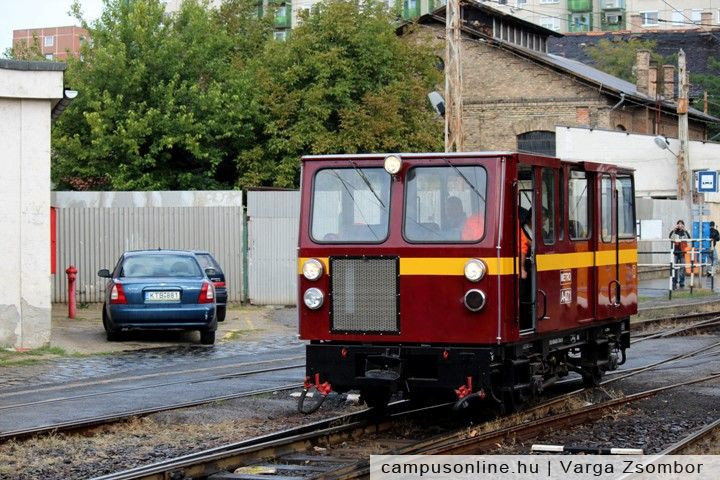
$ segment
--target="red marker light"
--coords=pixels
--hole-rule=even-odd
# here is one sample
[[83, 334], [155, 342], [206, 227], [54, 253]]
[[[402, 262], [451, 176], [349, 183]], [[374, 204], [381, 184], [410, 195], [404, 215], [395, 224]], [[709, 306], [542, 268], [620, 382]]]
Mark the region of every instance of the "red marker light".
[[449, 353], [446, 349], [444, 352], [443, 350], [442, 356], [443, 360], [448, 360], [449, 356]]
[[348, 350], [346, 348], [342, 348], [341, 351], [341, 356], [342, 358], [346, 358], [348, 353]]

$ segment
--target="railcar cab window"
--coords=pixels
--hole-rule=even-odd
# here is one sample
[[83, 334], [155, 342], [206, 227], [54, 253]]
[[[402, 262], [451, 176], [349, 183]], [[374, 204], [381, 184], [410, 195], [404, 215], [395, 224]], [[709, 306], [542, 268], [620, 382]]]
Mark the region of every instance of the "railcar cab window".
[[610, 175], [603, 174], [601, 180], [601, 205], [602, 213], [601, 211], [602, 228], [601, 237], [603, 242], [607, 243], [611, 242], [613, 237], [612, 216], [612, 187]]
[[634, 238], [636, 225], [635, 220], [634, 191], [632, 178], [629, 176], [618, 176], [616, 179], [616, 186], [618, 197], [618, 236], [621, 238]]
[[585, 171], [571, 170], [568, 180], [568, 227], [570, 240], [584, 240], [589, 238], [589, 230], [590, 223], [588, 191], [588, 180]]
[[408, 242], [448, 243], [477, 242], [484, 236], [486, 205], [486, 191], [487, 175], [485, 169], [479, 166], [448, 166], [430, 167], [414, 167], [407, 172], [405, 189], [404, 236]]
[[543, 243], [546, 245], [551, 245], [555, 243], [555, 170], [548, 168], [542, 168], [542, 192], [541, 196], [542, 202], [542, 229]]
[[322, 169], [315, 174], [312, 204], [311, 235], [314, 241], [321, 243], [346, 242], [369, 243], [379, 243], [386, 240], [388, 233], [391, 176], [382, 168], [357, 168]]

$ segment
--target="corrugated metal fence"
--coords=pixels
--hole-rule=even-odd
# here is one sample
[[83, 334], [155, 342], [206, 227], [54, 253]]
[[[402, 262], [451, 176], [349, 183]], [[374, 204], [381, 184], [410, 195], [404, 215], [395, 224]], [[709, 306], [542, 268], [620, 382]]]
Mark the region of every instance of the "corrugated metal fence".
[[242, 286], [243, 208], [236, 206], [219, 206], [193, 207], [164, 207], [58, 208], [57, 226], [58, 272], [53, 279], [53, 302], [63, 302], [67, 301], [67, 281], [64, 271], [71, 263], [78, 269], [77, 298], [78, 302], [100, 302], [104, 300], [104, 279], [97, 277], [97, 271], [102, 268], [112, 269], [123, 251], [150, 248], [165, 248], [209, 250], [214, 254], [225, 272], [231, 301], [241, 301], [243, 297]]
[[286, 305], [295, 304], [297, 300], [297, 261], [298, 227], [300, 197], [298, 191], [249, 191], [247, 196], [248, 212], [249, 254], [248, 262], [250, 302], [254, 304], [279, 304]]

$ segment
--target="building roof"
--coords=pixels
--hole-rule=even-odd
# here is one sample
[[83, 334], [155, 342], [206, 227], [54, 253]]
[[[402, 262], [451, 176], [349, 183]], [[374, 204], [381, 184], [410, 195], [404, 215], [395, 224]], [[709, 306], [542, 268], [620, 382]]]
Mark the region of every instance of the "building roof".
[[[470, 36], [479, 37], [502, 48], [535, 62], [544, 64], [599, 88], [601, 92], [646, 105], [657, 104], [658, 100], [638, 91], [635, 84], [601, 71], [582, 62], [561, 56], [528, 49], [513, 43], [493, 38], [474, 28], [465, 21], [462, 28], [464, 33]], [[419, 18], [419, 23], [445, 23], [444, 6]], [[705, 122], [720, 123], [720, 119], [691, 107], [688, 116]], [[660, 100], [659, 104], [663, 110], [675, 112], [678, 103], [668, 100]], [[478, 8], [488, 11], [498, 12], [507, 16], [504, 12], [472, 2], [466, 5], [476, 9]]]
[[0, 59], [0, 69], [28, 71], [62, 71], [66, 70], [66, 64], [61, 62], [45, 61], [25, 61], [4, 59]]

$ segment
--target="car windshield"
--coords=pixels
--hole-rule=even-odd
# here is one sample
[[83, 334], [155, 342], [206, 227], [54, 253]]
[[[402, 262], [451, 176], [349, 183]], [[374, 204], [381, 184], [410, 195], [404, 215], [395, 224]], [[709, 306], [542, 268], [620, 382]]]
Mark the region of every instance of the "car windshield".
[[416, 167], [409, 170], [406, 179], [406, 188], [404, 228], [405, 239], [412, 242], [451, 243], [476, 242], [484, 236], [487, 174], [482, 166], [448, 166], [430, 167]]
[[197, 262], [193, 257], [187, 256], [169, 254], [165, 255], [161, 254], [150, 254], [144, 255], [133, 255], [125, 258], [118, 276], [131, 278], [140, 277], [202, 277], [202, 273]]
[[314, 181], [311, 233], [314, 240], [320, 242], [382, 242], [388, 235], [390, 189], [391, 177], [383, 168], [341, 168], [337, 169], [324, 169], [317, 172]]

